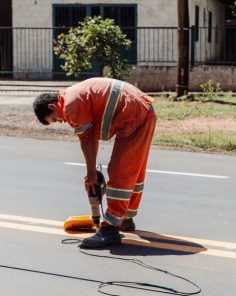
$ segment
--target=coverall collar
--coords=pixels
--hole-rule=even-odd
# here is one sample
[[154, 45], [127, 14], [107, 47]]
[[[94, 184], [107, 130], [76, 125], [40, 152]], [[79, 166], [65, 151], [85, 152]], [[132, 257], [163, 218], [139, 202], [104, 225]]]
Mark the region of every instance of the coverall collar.
[[68, 121], [65, 119], [65, 118], [63, 110], [64, 110], [64, 91], [60, 91], [58, 98], [58, 110], [61, 116], [64, 123]]

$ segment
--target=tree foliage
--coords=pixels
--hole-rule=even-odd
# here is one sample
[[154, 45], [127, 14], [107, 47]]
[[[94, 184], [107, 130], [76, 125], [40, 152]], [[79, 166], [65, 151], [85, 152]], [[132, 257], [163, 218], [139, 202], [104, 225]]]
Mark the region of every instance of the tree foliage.
[[100, 16], [93, 17], [95, 18], [86, 17], [83, 22], [79, 22], [77, 28], [70, 28], [68, 34], [60, 34], [54, 42], [55, 42], [54, 50], [56, 55], [65, 62], [63, 66], [61, 66], [67, 73], [67, 75], [74, 75], [78, 77], [82, 71], [87, 70], [92, 68], [92, 62], [96, 61], [100, 63], [100, 75], [104, 66], [109, 66], [110, 71], [106, 76], [124, 80], [125, 76], [130, 74], [130, 66], [126, 60], [121, 57], [120, 51], [121, 47], [127, 49], [131, 46], [131, 41], [127, 39], [119, 27], [115, 25], [113, 19], [108, 19], [102, 20]]
[[236, 17], [236, 1], [234, 0], [224, 0], [224, 2], [226, 5], [226, 19], [231, 19]]

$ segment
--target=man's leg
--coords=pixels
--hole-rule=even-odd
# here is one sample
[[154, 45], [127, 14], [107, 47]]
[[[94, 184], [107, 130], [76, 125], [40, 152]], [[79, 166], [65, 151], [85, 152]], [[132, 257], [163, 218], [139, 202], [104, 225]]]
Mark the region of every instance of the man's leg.
[[143, 186], [146, 168], [147, 160], [156, 123], [156, 118], [154, 112], [149, 112], [142, 125], [138, 127], [136, 131], [127, 138], [116, 138], [110, 162], [108, 166], [108, 171], [109, 179], [107, 183], [107, 204], [108, 206], [100, 230], [93, 236], [83, 240], [82, 246], [90, 248], [94, 248], [103, 247], [108, 245], [121, 243], [121, 238], [119, 234], [119, 230], [117, 226], [121, 224], [125, 216], [130, 212], [137, 212], [142, 194], [142, 188], [139, 193], [133, 192], [135, 188], [140, 188], [140, 184], [137, 184], [138, 181], [142, 180], [141, 188]]
[[108, 171], [109, 179], [107, 183], [107, 203], [108, 207], [104, 217], [104, 220], [109, 224], [116, 225], [120, 225], [124, 218], [131, 218], [135, 216], [139, 206], [143, 191], [146, 168], [149, 153], [156, 122], [156, 118], [154, 112], [149, 112], [142, 125], [128, 138], [124, 138], [116, 139], [113, 150], [110, 162], [108, 166]]

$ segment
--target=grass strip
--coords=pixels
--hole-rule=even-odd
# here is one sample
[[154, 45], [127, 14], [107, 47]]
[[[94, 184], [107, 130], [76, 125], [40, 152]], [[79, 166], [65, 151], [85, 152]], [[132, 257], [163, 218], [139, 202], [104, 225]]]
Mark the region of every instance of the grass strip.
[[153, 145], [184, 148], [192, 150], [204, 150], [204, 151], [220, 153], [229, 152], [236, 155], [236, 133], [229, 131], [218, 131], [216, 132], [200, 132], [202, 133], [195, 132], [188, 134], [182, 134], [178, 135], [174, 134], [158, 134], [154, 135], [153, 140]]

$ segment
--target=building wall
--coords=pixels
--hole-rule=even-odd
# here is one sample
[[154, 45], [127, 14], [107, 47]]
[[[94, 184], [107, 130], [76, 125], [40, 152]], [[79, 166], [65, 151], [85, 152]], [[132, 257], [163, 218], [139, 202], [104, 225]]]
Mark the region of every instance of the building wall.
[[[175, 0], [115, 0], [79, 0], [26, 0], [22, 1], [16, 0], [12, 0], [13, 14], [13, 27], [17, 28], [20, 27], [44, 28], [53, 26], [53, 4], [97, 4], [98, 2], [102, 4], [137, 4], [137, 13], [138, 27], [176, 26], [177, 18], [176, 20], [177, 6], [172, 4]], [[14, 50], [14, 70], [20, 73], [24, 69], [29, 72], [32, 69], [36, 67], [33, 61], [37, 60], [37, 47], [31, 47], [35, 42], [30, 35], [23, 38], [29, 38], [21, 46], [21, 51]], [[49, 55], [47, 51], [45, 54], [40, 57], [44, 63], [41, 68], [37, 66], [39, 70], [49, 72], [53, 69], [53, 59]], [[145, 54], [145, 45], [146, 47], [145, 37], [141, 35], [138, 38], [139, 45], [137, 54], [141, 59]], [[37, 38], [39, 43], [43, 44], [48, 43], [45, 47], [49, 52], [53, 52], [53, 45], [50, 39], [48, 39], [43, 35], [39, 35]], [[13, 37], [15, 45], [23, 42], [16, 32]], [[25, 57], [30, 60], [26, 61], [16, 57], [25, 55], [20, 52], [24, 50], [26, 52]], [[155, 56], [154, 51], [149, 55]], [[164, 48], [161, 44], [159, 48]]]
[[[128, 78], [127, 81], [135, 85], [144, 91], [149, 92], [174, 91], [176, 90], [177, 72], [176, 66], [140, 66], [134, 71], [133, 75]], [[224, 91], [236, 91], [236, 68], [229, 66], [196, 66], [190, 70], [189, 77], [189, 91], [197, 91], [201, 90], [200, 85], [206, 83], [211, 79], [215, 86], [217, 82], [220, 83], [220, 88]]]
[[177, 14], [177, 6], [172, 4], [177, 3], [176, 0], [99, 0], [101, 1], [95, 0], [38, 0], [12, 0], [13, 10], [13, 27], [52, 27], [52, 4], [98, 4], [96, 3], [104, 4], [138, 4], [138, 26], [176, 26], [177, 22], [176, 16]]
[[208, 24], [208, 19], [207, 14], [210, 10], [211, 11], [213, 16], [212, 23], [213, 26], [224, 26], [225, 24], [225, 15], [224, 11], [225, 7], [222, 3], [217, 0], [189, 0], [189, 9], [190, 21], [190, 25], [194, 25], [195, 19], [195, 6], [199, 6], [200, 9], [199, 14], [199, 26], [202, 27], [206, 27]]
[[[53, 24], [52, 8], [54, 4], [95, 4], [99, 3], [104, 4], [137, 4], [138, 9], [137, 13], [138, 27], [177, 27], [177, 0], [81, 0], [12, 0], [12, 4], [13, 18], [12, 16], [13, 27], [46, 27], [50, 28]], [[50, 56], [47, 52], [53, 52], [52, 36], [40, 35], [34, 40], [29, 36], [22, 46], [22, 51], [24, 51], [27, 62], [21, 59], [16, 59], [17, 55], [23, 56], [21, 52], [14, 51], [14, 70], [20, 72], [25, 70], [26, 72], [33, 68], [37, 67], [40, 71], [49, 73], [48, 79], [53, 68], [53, 62], [52, 55]], [[175, 67], [170, 67], [161, 61], [158, 63], [147, 63], [140, 64], [131, 80], [134, 83], [143, 84], [144, 88], [152, 89], [156, 91], [168, 88], [175, 89], [176, 77], [176, 71]], [[212, 11], [212, 26], [224, 27], [224, 5], [217, 0], [189, 0], [189, 4], [190, 26], [195, 24], [195, 6], [198, 5], [200, 9], [199, 14], [199, 26], [208, 26], [208, 12]], [[216, 57], [222, 54], [223, 38], [223, 34], [218, 34], [218, 36], [212, 32], [212, 42], [208, 44], [204, 49], [200, 51], [200, 41], [195, 43], [195, 48], [197, 53], [195, 58], [199, 59], [202, 54], [206, 55], [214, 49]], [[192, 87], [196, 87], [206, 82], [208, 75], [215, 75], [214, 71], [210, 71], [211, 68], [206, 68], [209, 70], [204, 70], [204, 81], [201, 81], [201, 74]], [[45, 53], [39, 57], [37, 55], [37, 47], [33, 48], [36, 41], [42, 44], [47, 44]], [[177, 54], [177, 35], [175, 30], [175, 35], [169, 37], [169, 44], [174, 43], [174, 59]], [[22, 42], [20, 37], [13, 35], [13, 40], [15, 44]], [[138, 55], [142, 56], [145, 52], [145, 47], [139, 47], [138, 51]], [[190, 75], [198, 76], [198, 71], [194, 68]], [[145, 44], [142, 35], [138, 40], [138, 44]], [[168, 55], [168, 49], [164, 49], [165, 54]], [[231, 77], [233, 72], [226, 72]], [[207, 35], [200, 37], [207, 38]], [[32, 52], [28, 52], [30, 48]]]
[[[95, 4], [99, 3], [104, 4], [138, 4], [138, 27], [147, 26], [155, 26], [168, 27], [177, 26], [177, 0], [98, 0], [43, 0], [12, 0], [13, 20], [13, 27], [52, 27], [52, 4]], [[200, 26], [207, 26], [207, 20], [205, 15], [208, 11], [212, 11], [213, 15], [213, 26], [224, 26], [224, 5], [217, 0], [189, 0], [189, 5], [190, 25], [194, 25], [195, 17], [195, 5], [200, 6]]]
[[199, 85], [207, 82], [210, 80], [212, 80], [214, 84], [218, 83], [220, 84], [220, 88], [224, 91], [236, 91], [236, 69], [235, 67], [227, 66], [198, 66], [191, 69], [190, 74], [190, 89], [195, 90], [199, 90]]
[[[224, 54], [223, 52], [224, 48], [224, 39], [225, 31], [223, 27], [225, 27], [225, 7], [222, 3], [217, 0], [198, 0], [192, 1], [190, 0], [189, 10], [190, 12], [190, 26], [195, 25], [195, 6], [199, 6], [199, 40], [195, 44], [195, 54], [196, 52], [195, 61], [201, 61], [202, 59], [209, 60], [211, 56], [217, 58]], [[212, 14], [212, 31], [211, 29], [212, 35], [211, 42], [208, 42], [208, 30], [209, 12], [213, 13]], [[204, 51], [200, 47], [204, 44]]]

